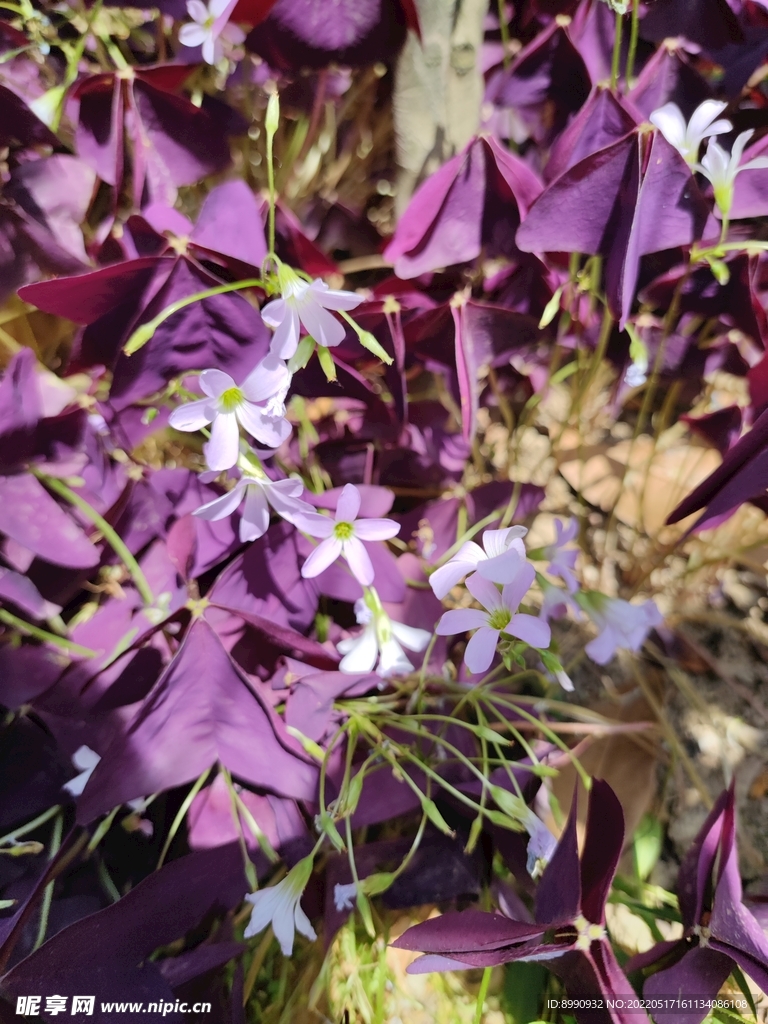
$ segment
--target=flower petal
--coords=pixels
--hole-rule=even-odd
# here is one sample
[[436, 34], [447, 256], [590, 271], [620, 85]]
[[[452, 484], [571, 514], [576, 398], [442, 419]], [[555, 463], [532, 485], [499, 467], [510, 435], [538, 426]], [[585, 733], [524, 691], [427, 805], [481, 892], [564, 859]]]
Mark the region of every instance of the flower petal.
[[201, 46], [208, 37], [208, 32], [203, 26], [196, 23], [187, 23], [180, 28], [179, 35], [179, 42], [183, 45], [189, 47]]
[[[707, 99], [700, 104], [693, 113], [688, 124], [688, 136], [701, 139], [705, 137], [705, 133], [712, 123], [727, 107], [727, 102]], [[728, 127], [725, 131], [732, 130], [729, 122]]]
[[435, 629], [437, 635], [455, 635], [486, 626], [488, 621], [488, 615], [478, 609], [455, 609], [444, 612]]
[[247, 486], [245, 502], [239, 528], [240, 540], [245, 543], [255, 540], [264, 535], [269, 527], [270, 513], [264, 488], [258, 484], [251, 483]]
[[276, 327], [270, 346], [270, 353], [282, 359], [288, 359], [295, 354], [299, 342], [300, 332], [300, 324], [298, 312], [293, 306], [286, 306], [285, 315]]
[[301, 934], [312, 941], [316, 940], [317, 936], [307, 916], [301, 907], [298, 901], [295, 906], [294, 916], [295, 928]]
[[499, 631], [484, 625], [474, 633], [467, 645], [464, 658], [465, 664], [471, 673], [475, 674], [485, 672], [490, 666], [494, 657], [499, 637]]
[[169, 424], [175, 429], [182, 431], [196, 431], [210, 423], [216, 415], [215, 405], [209, 397], [201, 400], [191, 402], [172, 411], [169, 417]]
[[210, 65], [215, 65], [221, 52], [221, 46], [217, 42], [210, 28], [202, 45], [202, 56], [204, 61]]
[[210, 441], [204, 447], [206, 461], [210, 469], [220, 471], [229, 469], [236, 465], [239, 454], [239, 441], [240, 437], [237, 416], [233, 413], [219, 413], [212, 422]]
[[342, 544], [334, 537], [329, 537], [321, 542], [309, 555], [302, 566], [301, 575], [305, 578], [312, 578], [318, 575], [331, 565], [342, 553]]
[[432, 634], [427, 630], [409, 626], [403, 623], [391, 620], [391, 629], [393, 634], [402, 645], [408, 649], [415, 652], [422, 652], [427, 646]]
[[225, 518], [233, 513], [239, 506], [243, 498], [244, 483], [240, 481], [230, 491], [201, 506], [192, 513], [196, 516], [209, 521], [215, 521]]
[[338, 522], [354, 522], [358, 515], [361, 503], [361, 494], [357, 487], [349, 483], [344, 486], [338, 500], [334, 519]]
[[361, 296], [351, 291], [330, 289], [322, 280], [314, 280], [310, 286], [309, 293], [319, 305], [327, 309], [349, 311], [361, 304], [363, 300]]
[[354, 527], [355, 535], [362, 540], [371, 541], [381, 541], [393, 538], [399, 533], [401, 527], [399, 523], [389, 519], [379, 519], [357, 520]]
[[406, 674], [412, 671], [414, 667], [406, 655], [403, 649], [394, 637], [391, 637], [382, 644], [378, 672], [381, 677], [386, 679], [395, 674]]
[[299, 311], [300, 320], [309, 334], [321, 345], [325, 347], [335, 347], [343, 341], [346, 334], [346, 328], [331, 313], [314, 302], [305, 302], [300, 306]]
[[247, 938], [257, 935], [272, 923], [273, 916], [280, 902], [280, 895], [279, 886], [272, 886], [246, 895], [245, 900], [253, 904], [253, 909], [250, 920], [243, 935]]
[[337, 646], [338, 651], [344, 656], [338, 667], [341, 672], [352, 674], [364, 674], [372, 671], [376, 663], [378, 651], [375, 629], [372, 625], [365, 628], [361, 634], [357, 637], [339, 642]]
[[311, 536], [324, 539], [330, 537], [333, 533], [335, 525], [334, 520], [327, 516], [323, 516], [313, 511], [312, 512], [302, 513], [296, 516], [295, 524], [298, 529]]
[[186, 6], [188, 15], [196, 22], [203, 24], [209, 18], [209, 11], [205, 4], [200, 0], [187, 0]]
[[585, 651], [590, 658], [598, 665], [606, 665], [613, 657], [617, 648], [621, 643], [621, 639], [616, 632], [611, 626], [606, 626], [597, 637], [585, 645]]
[[374, 582], [375, 571], [368, 552], [362, 542], [355, 536], [343, 542], [342, 549], [343, 554], [354, 576], [362, 586], [369, 586]]
[[502, 592], [503, 605], [511, 611], [516, 610], [535, 580], [535, 570], [532, 564], [526, 561], [520, 561], [515, 576], [504, 585]]
[[[485, 530], [482, 540], [484, 549], [489, 559], [502, 554], [508, 550], [514, 540], [521, 541], [528, 531], [524, 526], [512, 526], [498, 530]], [[525, 548], [521, 544], [514, 547], [522, 556], [525, 552]]]
[[531, 615], [519, 613], [513, 616], [505, 631], [509, 634], [536, 648], [545, 649], [549, 647], [551, 640], [551, 631], [549, 625], [540, 618]]
[[[466, 584], [467, 588], [474, 598], [478, 601], [490, 612], [503, 608], [502, 597], [494, 583], [475, 572], [467, 579]], [[479, 568], [485, 563], [480, 563]]]
[[469, 573], [475, 569], [476, 563], [460, 560], [456, 557], [430, 574], [429, 582], [436, 597], [441, 600]]
[[686, 123], [681, 111], [676, 104], [670, 102], [650, 114], [649, 120], [655, 127], [659, 129], [666, 140], [678, 150], [684, 141], [686, 132]]
[[228, 374], [218, 369], [207, 369], [202, 372], [199, 379], [201, 388], [204, 394], [212, 398], [219, 398], [224, 391], [237, 387], [234, 379]]
[[290, 380], [290, 374], [284, 362], [278, 357], [270, 353], [255, 367], [242, 383], [241, 389], [247, 400], [254, 403], [262, 402], [267, 400], [280, 392]]

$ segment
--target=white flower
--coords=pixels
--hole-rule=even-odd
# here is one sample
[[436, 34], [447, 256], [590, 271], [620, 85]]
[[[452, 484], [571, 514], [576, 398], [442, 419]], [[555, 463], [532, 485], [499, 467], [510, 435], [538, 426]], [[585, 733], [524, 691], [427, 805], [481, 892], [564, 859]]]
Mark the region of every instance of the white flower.
[[211, 0], [207, 7], [201, 0], [187, 0], [187, 12], [193, 20], [193, 24], [186, 24], [180, 29], [179, 40], [182, 45], [192, 47], [201, 46], [203, 59], [209, 64], [214, 65], [220, 61], [223, 55], [222, 39], [234, 45], [244, 42], [245, 34], [239, 27], [228, 23], [228, 17], [237, 0]]
[[535, 879], [541, 874], [553, 855], [557, 845], [557, 841], [550, 831], [533, 810], [528, 809], [524, 824], [530, 838], [527, 848], [527, 859], [526, 868], [531, 877]]
[[572, 596], [590, 616], [600, 631], [599, 635], [585, 646], [585, 650], [589, 657], [599, 665], [606, 665], [620, 648], [638, 651], [644, 642], [650, 630], [663, 622], [663, 617], [653, 600], [648, 600], [640, 605], [633, 605], [626, 601], [609, 597], [594, 591], [588, 592], [582, 591]]
[[341, 912], [354, 909], [357, 892], [357, 886], [354, 882], [349, 884], [336, 884], [334, 887], [334, 902], [337, 912]]
[[738, 173], [744, 170], [763, 168], [768, 168], [768, 157], [758, 157], [744, 164], [740, 164], [744, 148], [754, 133], [751, 129], [739, 134], [733, 144], [730, 157], [715, 140], [710, 141], [707, 151], [700, 164], [696, 164], [695, 169], [708, 178], [713, 187], [715, 202], [722, 216], [727, 218], [732, 206], [735, 180]]
[[331, 289], [320, 278], [308, 283], [285, 265], [281, 265], [277, 273], [282, 297], [269, 302], [262, 310], [262, 320], [275, 331], [271, 345], [271, 352], [283, 359], [289, 359], [296, 352], [300, 335], [300, 325], [322, 347], [336, 347], [343, 341], [346, 333], [345, 327], [328, 311], [335, 310], [349, 311], [355, 308], [364, 300], [353, 292]]
[[465, 543], [447, 563], [430, 574], [429, 581], [435, 596], [442, 600], [454, 586], [470, 573], [477, 571], [484, 578], [497, 583], [507, 583], [513, 578], [517, 563], [513, 556], [510, 561], [509, 552], [525, 558], [525, 549], [521, 539], [529, 532], [519, 525], [500, 530], [486, 530], [482, 537], [483, 548], [471, 541]]
[[684, 116], [676, 104], [669, 102], [651, 114], [649, 120], [655, 127], [659, 129], [666, 140], [677, 149], [691, 167], [695, 166], [702, 141], [706, 138], [731, 131], [733, 126], [729, 120], [714, 120], [726, 107], [728, 103], [709, 99], [701, 103], [692, 115], [690, 121], [686, 124]]
[[291, 956], [296, 931], [314, 941], [317, 936], [299, 902], [311, 874], [314, 856], [310, 855], [298, 862], [284, 878], [274, 886], [246, 895], [245, 899], [254, 905], [250, 921], [244, 932], [244, 937], [249, 938], [259, 933], [271, 924], [284, 956]]
[[413, 670], [414, 666], [405, 654], [404, 648], [414, 652], [421, 652], [426, 648], [432, 635], [426, 630], [412, 627], [393, 620], [386, 614], [375, 590], [370, 590], [366, 597], [355, 602], [355, 611], [357, 623], [364, 626], [363, 632], [356, 637], [339, 642], [336, 649], [344, 656], [339, 665], [340, 671], [352, 674], [364, 674], [373, 671], [378, 658], [378, 674], [384, 679], [396, 674], [405, 674]]
[[203, 519], [214, 521], [223, 519], [232, 514], [244, 500], [244, 506], [239, 526], [239, 539], [244, 543], [258, 539], [268, 530], [270, 519], [269, 505], [283, 518], [292, 523], [298, 513], [314, 513], [314, 507], [300, 498], [304, 488], [303, 482], [297, 477], [273, 481], [258, 467], [249, 461], [248, 468], [230, 491], [197, 508], [193, 514]]
[[[83, 745], [76, 750], [71, 759], [75, 767], [81, 772], [67, 782], [62, 787], [74, 797], [80, 796], [83, 792], [87, 783], [102, 757], [86, 745]], [[149, 801], [145, 798], [140, 797], [126, 802], [129, 807], [140, 813], [144, 811]]]
[[84, 744], [72, 756], [72, 761], [75, 767], [79, 770], [80, 774], [71, 779], [63, 785], [64, 789], [74, 797], [81, 795], [92, 773], [101, 759], [100, 755]]
[[206, 397], [174, 409], [169, 418], [170, 426], [182, 431], [195, 431], [211, 423], [211, 438], [205, 447], [206, 461], [211, 470], [220, 471], [230, 469], [237, 463], [239, 452], [239, 424], [260, 443], [276, 449], [291, 433], [291, 426], [285, 418], [285, 398], [290, 385], [291, 375], [283, 362], [272, 355], [267, 355], [238, 387], [229, 374], [217, 369], [206, 369], [200, 376], [200, 385]]
[[361, 503], [360, 491], [353, 484], [346, 484], [340, 495], [334, 519], [314, 512], [297, 514], [294, 521], [298, 528], [313, 537], [322, 538], [321, 542], [304, 562], [301, 573], [304, 578], [312, 578], [320, 574], [341, 556], [345, 558], [358, 582], [363, 586], [370, 586], [374, 578], [374, 568], [362, 541], [386, 540], [396, 536], [401, 525], [390, 519], [356, 519]]

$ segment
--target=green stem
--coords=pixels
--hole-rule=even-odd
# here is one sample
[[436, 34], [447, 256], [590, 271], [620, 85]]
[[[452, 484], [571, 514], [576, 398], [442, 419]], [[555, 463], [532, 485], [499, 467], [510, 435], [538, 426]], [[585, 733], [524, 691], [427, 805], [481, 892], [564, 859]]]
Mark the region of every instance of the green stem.
[[222, 294], [239, 290], [258, 287], [265, 288], [265, 282], [260, 278], [251, 278], [243, 280], [232, 282], [201, 291], [176, 301], [167, 306], [152, 320], [138, 327], [131, 335], [123, 350], [126, 355], [130, 356], [143, 347], [153, 336], [156, 330], [165, 320], [192, 303]]
[[7, 844], [13, 844], [18, 838], [27, 834], [43, 824], [61, 810], [61, 805], [55, 805], [44, 812], [36, 818], [24, 825], [5, 835], [0, 838], [0, 846]]
[[631, 11], [630, 36], [625, 75], [625, 80], [627, 88], [631, 88], [631, 81], [634, 70], [639, 31], [639, 0], [632, 0]]
[[124, 564], [146, 606], [152, 606], [155, 600], [150, 586], [140, 566], [124, 542], [110, 524], [83, 498], [57, 478], [47, 476], [33, 468], [32, 472], [49, 488], [82, 512], [98, 529], [104, 538]]
[[480, 987], [478, 994], [474, 1022], [474, 1024], [481, 1024], [484, 1006], [488, 991], [492, 972], [492, 967], [486, 967], [484, 970]]
[[622, 39], [623, 21], [623, 16], [616, 12], [615, 21], [615, 36], [612, 60], [610, 86], [611, 90], [615, 91], [617, 87], [619, 76], [619, 68]]
[[269, 199], [268, 222], [268, 237], [269, 251], [270, 255], [274, 255], [275, 245], [275, 216], [276, 198], [273, 149], [273, 132], [267, 131], [266, 145], [267, 151], [267, 166]]
[[171, 844], [193, 800], [204, 784], [211, 770], [211, 766], [202, 772], [183, 802], [177, 813], [165, 842], [159, 858], [156, 870], [160, 870], [163, 864]]
[[56, 646], [69, 653], [86, 658], [96, 657], [98, 652], [75, 643], [27, 622], [7, 611], [3, 608], [0, 612], [0, 621], [17, 629], [21, 632], [49, 644]]
[[[45, 888], [41, 909], [41, 917], [35, 942], [33, 948], [33, 952], [41, 946], [44, 940], [47, 929], [55, 882], [51, 881]], [[60, 848], [63, 828], [63, 817], [60, 813], [55, 819], [50, 847], [49, 861], [54, 859]]]
[[511, 58], [509, 50], [510, 37], [509, 34], [509, 28], [506, 16], [506, 0], [497, 0], [498, 6], [498, 13], [500, 30], [503, 49], [503, 66], [504, 70], [508, 69], [511, 63]]

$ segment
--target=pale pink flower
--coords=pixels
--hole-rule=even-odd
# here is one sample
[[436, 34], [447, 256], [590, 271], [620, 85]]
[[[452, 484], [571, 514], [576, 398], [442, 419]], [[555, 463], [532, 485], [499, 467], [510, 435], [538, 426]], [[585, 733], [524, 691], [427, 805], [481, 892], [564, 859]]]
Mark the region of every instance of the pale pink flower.
[[354, 309], [363, 301], [361, 296], [349, 291], [332, 289], [320, 279], [308, 283], [288, 267], [281, 265], [278, 271], [278, 280], [282, 296], [266, 304], [262, 310], [262, 320], [275, 331], [271, 345], [271, 352], [283, 359], [289, 359], [296, 351], [299, 342], [301, 326], [322, 347], [336, 347], [342, 342], [346, 334], [345, 326], [329, 311], [348, 311]]
[[340, 671], [353, 674], [365, 674], [373, 671], [378, 662], [377, 672], [384, 679], [396, 674], [403, 675], [413, 671], [414, 667], [405, 652], [404, 648], [417, 653], [425, 649], [431, 637], [429, 632], [391, 619], [383, 609], [377, 596], [369, 601], [362, 597], [355, 604], [356, 621], [365, 627], [359, 635], [339, 642], [336, 649], [344, 656], [338, 667]]
[[291, 375], [283, 362], [272, 355], [267, 355], [248, 376], [241, 385], [237, 385], [230, 375], [218, 369], [206, 369], [200, 376], [200, 385], [206, 397], [174, 409], [169, 418], [170, 426], [182, 431], [196, 431], [211, 423], [211, 437], [205, 448], [206, 460], [210, 470], [221, 471], [232, 468], [237, 462], [239, 454], [240, 425], [260, 443], [273, 448], [278, 447], [291, 433], [290, 423], [285, 419], [285, 398], [290, 385]]
[[295, 518], [295, 525], [302, 531], [316, 538], [322, 538], [321, 542], [305, 561], [301, 571], [304, 578], [316, 577], [341, 556], [345, 558], [358, 582], [363, 586], [370, 586], [374, 578], [374, 569], [367, 551], [362, 541], [386, 540], [396, 536], [401, 525], [390, 519], [356, 519], [361, 503], [361, 493], [353, 484], [347, 484], [343, 489], [338, 501], [334, 519], [317, 513], [298, 514]]
[[640, 605], [634, 605], [621, 599], [611, 598], [597, 592], [581, 592], [575, 597], [579, 604], [590, 616], [600, 631], [599, 635], [585, 646], [585, 650], [589, 657], [599, 665], [606, 665], [620, 648], [639, 651], [651, 629], [663, 623], [663, 616], [652, 599]]
[[520, 640], [536, 648], [547, 648], [551, 640], [551, 632], [547, 623], [533, 616], [516, 611], [534, 581], [535, 571], [532, 565], [517, 555], [514, 575], [500, 592], [494, 584], [476, 572], [467, 581], [467, 588], [484, 609], [457, 609], [444, 612], [435, 631], [440, 635], [450, 635], [475, 630], [465, 650], [465, 664], [472, 674], [486, 671], [492, 662], [501, 633]]
[[203, 59], [208, 64], [215, 65], [222, 59], [223, 51], [222, 39], [233, 45], [238, 45], [245, 41], [245, 33], [237, 26], [227, 21], [238, 0], [211, 0], [207, 6], [200, 0], [187, 0], [187, 11], [193, 22], [186, 24], [179, 30], [179, 40], [182, 45], [190, 47], [201, 46]]
[[236, 483], [231, 490], [196, 509], [193, 514], [205, 520], [216, 521], [231, 516], [244, 500], [244, 505], [239, 527], [239, 539], [244, 543], [258, 539], [267, 531], [270, 521], [270, 506], [283, 518], [292, 523], [298, 513], [314, 513], [314, 507], [300, 498], [305, 488], [303, 482], [296, 477], [273, 481], [264, 473], [259, 475], [256, 467], [251, 467]]
[[[482, 537], [483, 547], [472, 541], [466, 542], [450, 560], [430, 574], [429, 581], [435, 596], [442, 600], [454, 586], [470, 573], [477, 571], [485, 578], [497, 583], [508, 583], [512, 577], [506, 578], [510, 572], [514, 573], [516, 564], [515, 555], [524, 559], [525, 550], [522, 540], [528, 530], [520, 526], [513, 526], [499, 530], [486, 530]], [[508, 552], [512, 552], [512, 561], [508, 556]]]
[[555, 522], [556, 536], [554, 543], [547, 546], [542, 550], [542, 558], [549, 561], [548, 571], [552, 574], [558, 576], [564, 581], [569, 593], [573, 593], [577, 590], [579, 585], [572, 572], [575, 566], [578, 555], [578, 549], [569, 549], [565, 546], [575, 539], [578, 534], [578, 523], [577, 519], [571, 519], [567, 524], [557, 518]]

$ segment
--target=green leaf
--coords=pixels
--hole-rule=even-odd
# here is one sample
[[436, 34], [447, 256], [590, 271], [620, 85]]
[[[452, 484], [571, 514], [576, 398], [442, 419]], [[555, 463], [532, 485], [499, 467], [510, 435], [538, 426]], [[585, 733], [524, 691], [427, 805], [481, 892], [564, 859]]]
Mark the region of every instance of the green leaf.
[[659, 819], [647, 813], [640, 822], [636, 829], [633, 841], [633, 853], [635, 873], [642, 881], [646, 881], [650, 875], [660, 856], [663, 842], [663, 826]]
[[547, 970], [542, 964], [534, 962], [515, 962], [505, 965], [502, 1001], [511, 1024], [535, 1024], [535, 1018], [540, 1009], [544, 988], [547, 978]]
[[748, 1003], [753, 1017], [757, 1018], [757, 1012], [756, 1005], [748, 984], [740, 968], [735, 964], [731, 974], [739, 989], [744, 996]]

